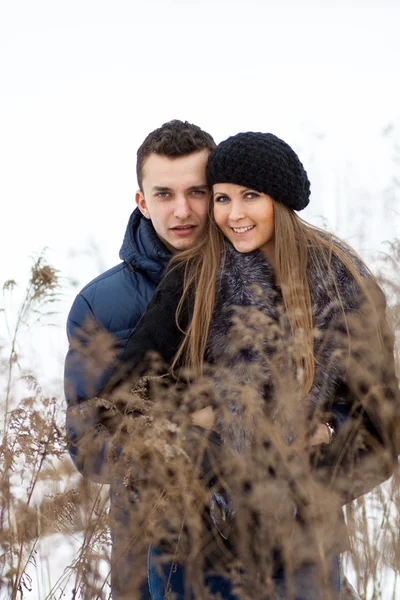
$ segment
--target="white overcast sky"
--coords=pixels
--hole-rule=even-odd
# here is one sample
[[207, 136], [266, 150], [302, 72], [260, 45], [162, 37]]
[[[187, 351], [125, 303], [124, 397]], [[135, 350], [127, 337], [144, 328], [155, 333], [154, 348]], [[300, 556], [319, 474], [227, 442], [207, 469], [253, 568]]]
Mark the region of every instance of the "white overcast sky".
[[[136, 150], [147, 133], [171, 118], [189, 119], [213, 134], [217, 142], [239, 131], [252, 130], [271, 131], [295, 146], [312, 178], [312, 202], [304, 217], [327, 224], [366, 254], [382, 249], [381, 241], [392, 238], [398, 228], [399, 191], [393, 188], [393, 179], [398, 176], [399, 164], [395, 162], [395, 143], [400, 144], [400, 4], [399, 0], [311, 1], [288, 0], [180, 2], [77, 0], [0, 0], [0, 197], [2, 210], [0, 244], [0, 280], [26, 278], [31, 254], [48, 245], [48, 257], [67, 279], [72, 278], [82, 285], [105, 268], [115, 265], [127, 220], [134, 205]], [[59, 361], [66, 349], [63, 330], [47, 342]], [[60, 320], [62, 324], [77, 289], [66, 286]]]
[[[312, 181], [312, 202], [303, 216], [319, 224], [324, 222], [369, 257], [386, 248], [381, 243], [400, 233], [400, 190], [393, 181], [400, 178], [400, 119], [400, 0], [215, 0], [199, 1], [107, 0], [0, 0], [0, 284], [11, 277], [23, 284], [28, 275], [31, 255], [49, 246], [48, 257], [60, 271], [65, 285], [55, 328], [36, 328], [23, 340], [24, 364], [40, 374], [42, 384], [59, 395], [63, 407], [61, 384], [63, 359], [67, 346], [63, 324], [76, 291], [99, 272], [116, 264], [126, 224], [134, 205], [136, 151], [146, 134], [171, 118], [189, 119], [210, 132], [219, 141], [241, 130], [271, 131], [286, 140], [298, 151]], [[57, 554], [53, 541], [49, 548], [53, 584], [58, 575], [57, 560], [69, 561], [62, 546]], [[0, 347], [7, 334], [0, 318]], [[17, 307], [18, 291], [10, 311]]]

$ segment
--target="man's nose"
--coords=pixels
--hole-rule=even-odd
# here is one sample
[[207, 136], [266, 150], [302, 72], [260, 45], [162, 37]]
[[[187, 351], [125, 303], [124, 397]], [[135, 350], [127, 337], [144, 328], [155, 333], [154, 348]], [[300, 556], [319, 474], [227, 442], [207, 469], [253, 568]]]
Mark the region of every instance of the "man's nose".
[[191, 215], [191, 210], [190, 205], [186, 196], [182, 195], [176, 197], [175, 201], [174, 210], [174, 217], [181, 219], [186, 219]]

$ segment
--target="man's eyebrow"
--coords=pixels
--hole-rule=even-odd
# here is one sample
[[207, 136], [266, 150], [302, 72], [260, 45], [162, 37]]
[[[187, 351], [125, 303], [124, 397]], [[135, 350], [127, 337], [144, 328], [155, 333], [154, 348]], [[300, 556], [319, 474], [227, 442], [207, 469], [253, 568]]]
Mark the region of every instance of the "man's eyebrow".
[[[170, 188], [166, 186], [153, 186], [152, 188], [152, 192], [173, 192], [172, 188]], [[207, 190], [209, 189], [207, 185], [208, 184], [196, 184], [198, 185], [193, 185], [186, 189], [189, 191], [198, 190]]]
[[189, 187], [188, 190], [198, 190], [202, 189], [207, 190], [209, 189], [207, 185], [208, 184], [197, 184], [199, 185], [194, 185]]
[[153, 186], [152, 191], [155, 192], [167, 192], [172, 191], [172, 189], [168, 187], [162, 186]]

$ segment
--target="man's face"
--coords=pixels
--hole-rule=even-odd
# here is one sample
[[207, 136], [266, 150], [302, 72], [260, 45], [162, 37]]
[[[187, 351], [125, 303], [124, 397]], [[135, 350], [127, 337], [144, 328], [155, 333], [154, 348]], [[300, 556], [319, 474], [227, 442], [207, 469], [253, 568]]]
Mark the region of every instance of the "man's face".
[[136, 202], [143, 215], [151, 220], [154, 228], [160, 239], [172, 253], [186, 249], [192, 245], [202, 232], [206, 223], [209, 198], [209, 190], [206, 183], [206, 166], [209, 150], [201, 150], [182, 157], [170, 158], [164, 155], [151, 154], [144, 162], [142, 172], [142, 183], [143, 191], [136, 192]]

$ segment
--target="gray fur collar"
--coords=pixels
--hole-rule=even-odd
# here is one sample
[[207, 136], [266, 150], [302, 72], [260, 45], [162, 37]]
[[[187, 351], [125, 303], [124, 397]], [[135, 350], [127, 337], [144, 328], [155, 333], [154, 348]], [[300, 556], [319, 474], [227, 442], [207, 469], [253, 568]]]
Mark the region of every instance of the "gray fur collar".
[[[242, 451], [250, 439], [249, 431], [259, 415], [267, 410], [275, 421], [281, 421], [286, 439], [290, 440], [294, 438], [293, 419], [297, 418], [283, 407], [278, 408], [273, 390], [271, 371], [271, 360], [278, 355], [281, 366], [287, 358], [284, 343], [288, 333], [288, 327], [282, 307], [280, 294], [275, 284], [273, 270], [260, 251], [243, 254], [239, 253], [227, 242], [225, 260], [220, 267], [217, 279], [216, 303], [207, 346], [206, 359], [215, 366], [213, 376], [217, 402], [220, 407], [217, 411], [220, 432], [225, 442], [229, 441], [238, 451]], [[342, 368], [336, 356], [337, 342], [334, 334], [343, 322], [343, 312], [337, 299], [335, 281], [346, 312], [353, 310], [359, 305], [359, 290], [353, 278], [337, 258], [333, 256], [331, 264], [333, 276], [328, 274], [324, 278], [310, 269], [308, 275], [312, 304], [313, 321], [315, 333], [314, 351], [317, 358], [314, 382], [302, 409], [309, 412], [318, 407], [324, 408], [331, 403], [342, 376]], [[356, 258], [352, 256], [361, 276], [368, 276], [367, 270]], [[252, 409], [245, 408], [250, 401]]]

